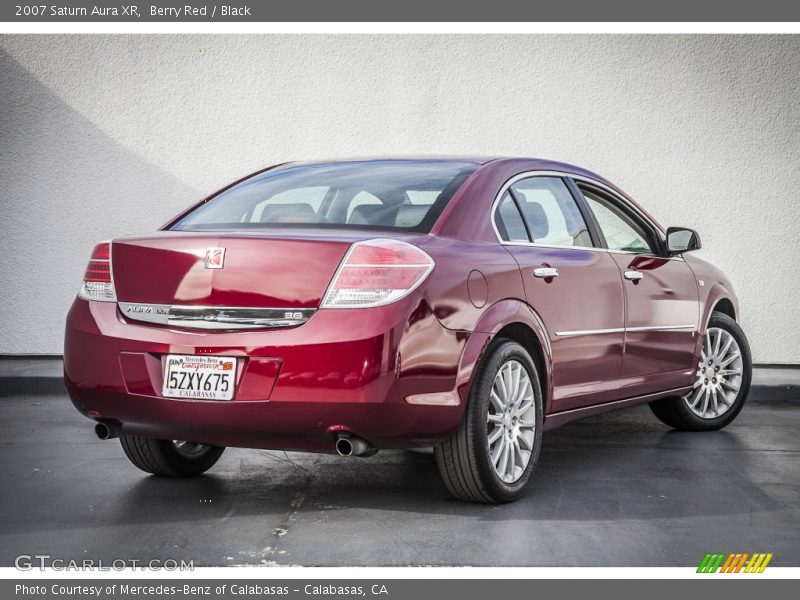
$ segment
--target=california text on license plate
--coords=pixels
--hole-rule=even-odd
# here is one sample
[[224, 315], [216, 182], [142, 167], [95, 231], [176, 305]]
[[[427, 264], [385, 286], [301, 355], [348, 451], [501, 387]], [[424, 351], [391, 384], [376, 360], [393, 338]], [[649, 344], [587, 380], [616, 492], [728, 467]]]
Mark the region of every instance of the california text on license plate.
[[216, 400], [231, 400], [233, 397], [236, 373], [236, 358], [230, 357], [184, 355], [167, 355], [165, 363], [163, 396], [168, 397]]

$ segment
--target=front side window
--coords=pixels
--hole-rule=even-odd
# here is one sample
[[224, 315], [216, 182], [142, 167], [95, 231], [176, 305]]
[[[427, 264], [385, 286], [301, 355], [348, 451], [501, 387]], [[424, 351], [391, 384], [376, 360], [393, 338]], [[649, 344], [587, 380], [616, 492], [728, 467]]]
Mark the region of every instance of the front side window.
[[582, 192], [598, 223], [599, 227], [605, 238], [608, 249], [612, 250], [638, 253], [643, 254], [655, 254], [654, 248], [645, 229], [632, 218], [604, 197], [588, 189], [581, 187]]
[[559, 246], [593, 247], [592, 241], [584, 219], [572, 195], [563, 180], [557, 177], [532, 177], [516, 182], [510, 187], [509, 192], [516, 201], [524, 217], [528, 232], [534, 243]]
[[428, 232], [460, 186], [477, 168], [476, 164], [446, 160], [373, 160], [288, 166], [270, 170], [254, 176], [220, 193], [179, 220], [170, 229], [178, 230], [248, 229], [286, 227], [327, 227]]

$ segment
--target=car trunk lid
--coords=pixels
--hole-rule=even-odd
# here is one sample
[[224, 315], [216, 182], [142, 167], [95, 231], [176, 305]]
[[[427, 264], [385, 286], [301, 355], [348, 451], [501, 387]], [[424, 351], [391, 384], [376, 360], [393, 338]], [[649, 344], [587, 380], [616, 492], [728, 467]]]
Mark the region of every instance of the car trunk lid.
[[213, 233], [161, 232], [153, 235], [121, 238], [112, 242], [112, 264], [115, 289], [119, 303], [203, 307], [278, 308], [317, 309], [327, 287], [349, 246], [359, 236], [305, 235], [256, 235]]

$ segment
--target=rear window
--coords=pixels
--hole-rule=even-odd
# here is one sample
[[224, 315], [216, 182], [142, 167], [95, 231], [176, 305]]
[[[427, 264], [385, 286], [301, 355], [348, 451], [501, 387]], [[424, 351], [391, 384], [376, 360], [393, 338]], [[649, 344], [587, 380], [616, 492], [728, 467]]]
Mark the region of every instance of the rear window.
[[268, 171], [252, 177], [217, 195], [185, 216], [172, 226], [172, 230], [184, 230], [328, 227], [428, 232], [449, 201], [468, 176], [476, 170], [477, 165], [465, 162], [430, 160], [380, 160], [344, 162], [291, 166]]

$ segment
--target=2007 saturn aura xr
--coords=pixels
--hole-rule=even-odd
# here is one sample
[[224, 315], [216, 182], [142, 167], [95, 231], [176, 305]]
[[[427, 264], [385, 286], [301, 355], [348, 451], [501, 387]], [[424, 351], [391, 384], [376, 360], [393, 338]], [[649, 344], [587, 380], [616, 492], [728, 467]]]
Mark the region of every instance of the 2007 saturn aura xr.
[[166, 476], [195, 476], [212, 467], [227, 446], [327, 452], [363, 457], [385, 448], [434, 447], [437, 464], [448, 490], [458, 498], [485, 503], [517, 499], [529, 482], [538, 462], [543, 430], [582, 417], [646, 402], [667, 426], [684, 430], [716, 430], [729, 424], [743, 408], [750, 384], [751, 362], [747, 339], [737, 323], [739, 303], [726, 276], [690, 253], [701, 245], [693, 229], [661, 226], [617, 187], [595, 174], [571, 165], [535, 159], [446, 157], [332, 161], [282, 164], [240, 180], [182, 213], [156, 233], [118, 238], [95, 246], [79, 294], [67, 317], [64, 364], [66, 385], [75, 407], [94, 421], [100, 438], [119, 438], [129, 460], [143, 471]]

